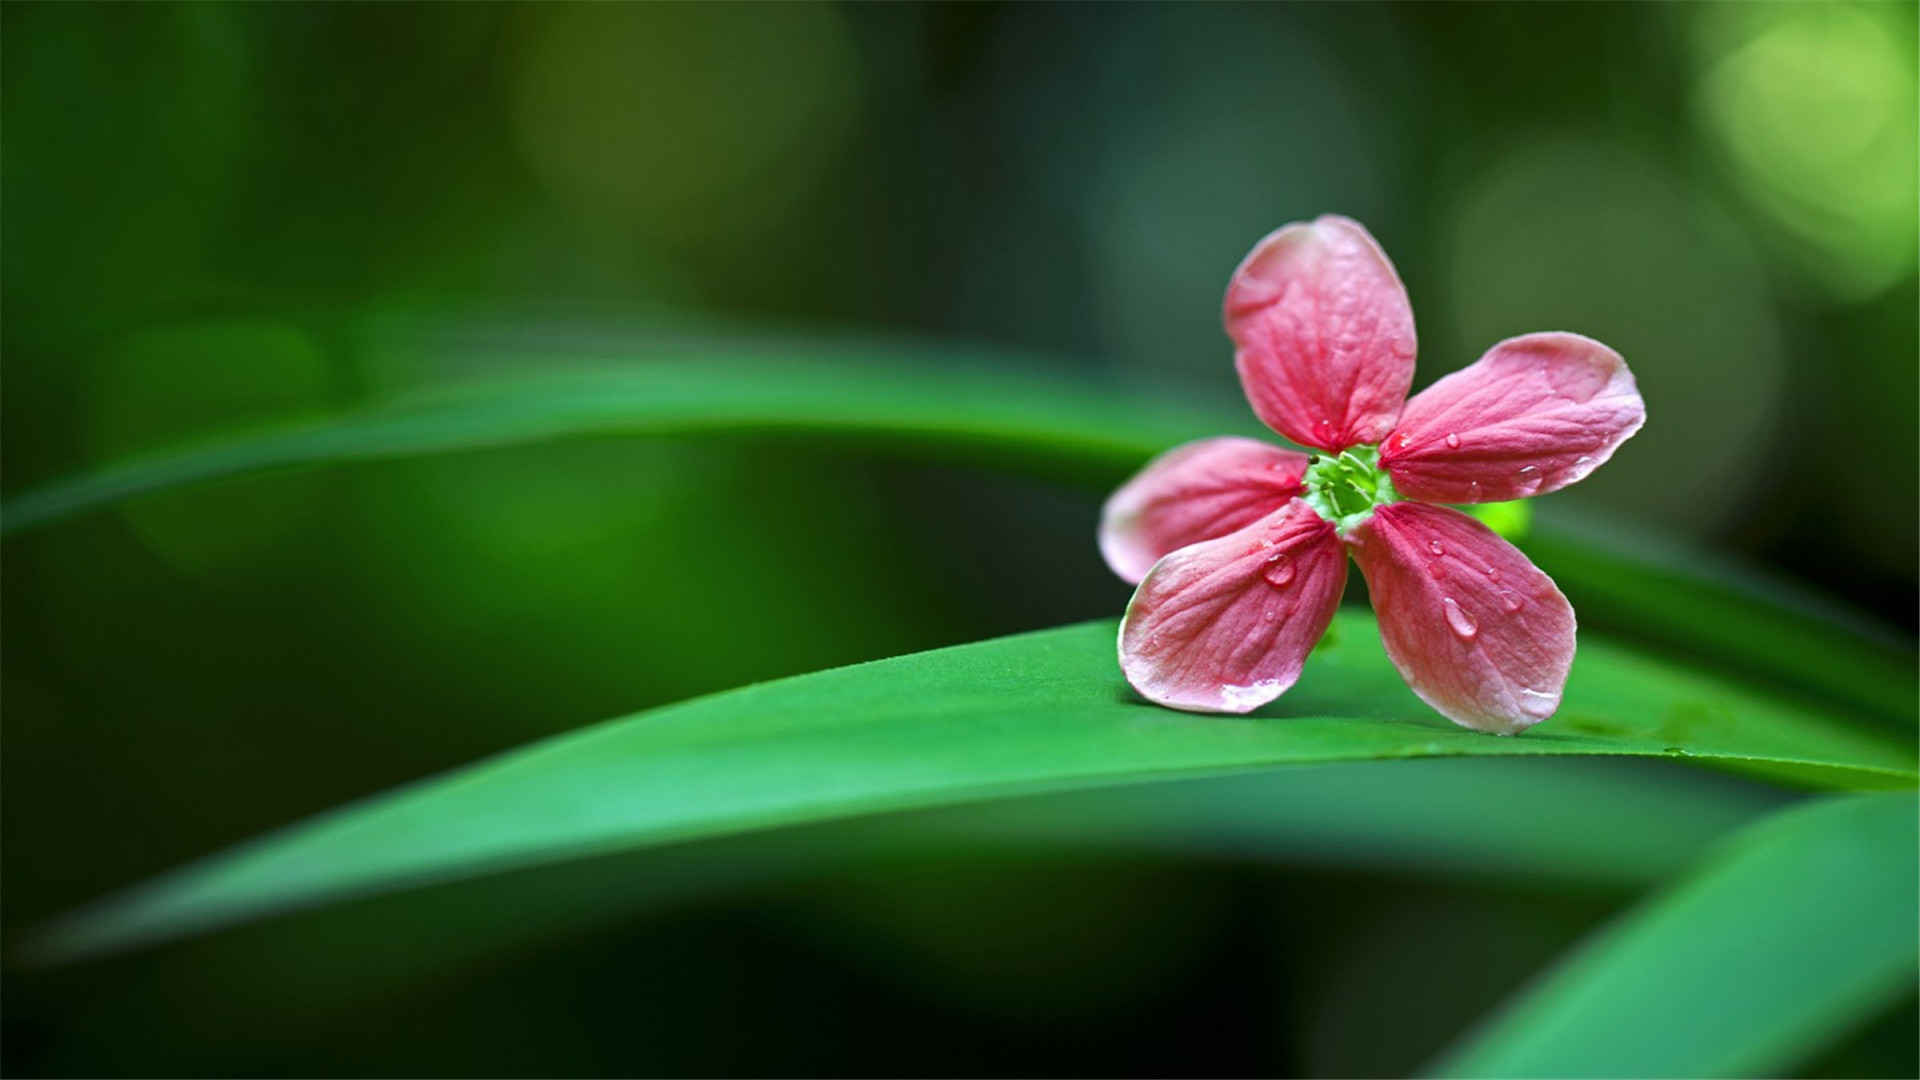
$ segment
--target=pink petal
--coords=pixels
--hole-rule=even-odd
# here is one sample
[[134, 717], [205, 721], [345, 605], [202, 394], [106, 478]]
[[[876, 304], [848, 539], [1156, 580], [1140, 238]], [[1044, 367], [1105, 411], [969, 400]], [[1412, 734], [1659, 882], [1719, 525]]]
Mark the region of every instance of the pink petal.
[[1119, 630], [1120, 667], [1133, 687], [1155, 703], [1191, 711], [1245, 713], [1278, 697], [1296, 681], [1305, 659], [1328, 625], [1338, 605], [1346, 577], [1346, 559], [1334, 528], [1297, 498], [1259, 520], [1224, 537], [1182, 548], [1160, 560], [1137, 588]]
[[1306, 455], [1247, 438], [1221, 437], [1187, 443], [1157, 456], [1106, 501], [1099, 531], [1099, 546], [1110, 567], [1128, 583], [1138, 583], [1161, 557], [1179, 548], [1225, 535], [1267, 515], [1302, 491], [1300, 479], [1308, 463]]
[[1461, 726], [1498, 734], [1516, 734], [1556, 711], [1575, 651], [1575, 620], [1572, 608], [1550, 578], [1510, 544], [1458, 510], [1401, 501], [1381, 507], [1349, 536], [1350, 547], [1367, 581], [1387, 654], [1410, 687], [1429, 705]]
[[1442, 378], [1408, 402], [1395, 431], [1382, 448], [1381, 459], [1401, 496], [1428, 501], [1466, 503], [1507, 500], [1551, 492], [1579, 480], [1599, 466], [1645, 422], [1645, 408], [1632, 376], [1621, 356], [1602, 343], [1573, 333], [1528, 334], [1498, 343], [1472, 365]]
[[1350, 219], [1328, 215], [1313, 222], [1289, 224], [1265, 237], [1240, 264], [1228, 286], [1224, 308], [1225, 329], [1236, 346], [1236, 366], [1252, 408], [1269, 427], [1298, 444], [1336, 451], [1361, 443], [1378, 443], [1392, 428], [1411, 384], [1417, 343], [1409, 301], [1390, 261], [1365, 228]]

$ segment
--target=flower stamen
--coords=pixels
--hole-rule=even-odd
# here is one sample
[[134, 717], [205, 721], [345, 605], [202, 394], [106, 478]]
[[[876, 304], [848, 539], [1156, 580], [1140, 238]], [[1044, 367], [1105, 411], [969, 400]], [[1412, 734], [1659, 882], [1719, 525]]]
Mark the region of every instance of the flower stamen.
[[1361, 445], [1346, 449], [1336, 455], [1313, 455], [1302, 479], [1305, 491], [1302, 497], [1322, 518], [1334, 524], [1340, 535], [1344, 536], [1370, 518], [1375, 508], [1399, 500], [1389, 475], [1378, 464], [1378, 447], [1370, 445]]

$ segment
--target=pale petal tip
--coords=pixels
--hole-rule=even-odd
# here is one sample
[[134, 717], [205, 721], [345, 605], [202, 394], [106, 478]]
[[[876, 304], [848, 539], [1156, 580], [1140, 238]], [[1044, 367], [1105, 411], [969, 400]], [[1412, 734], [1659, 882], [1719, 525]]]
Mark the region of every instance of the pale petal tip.
[[1147, 673], [1130, 670], [1123, 662], [1123, 671], [1131, 687], [1144, 698], [1153, 704], [1185, 712], [1212, 714], [1244, 715], [1276, 700], [1290, 688], [1291, 683], [1278, 680], [1265, 680], [1242, 686], [1223, 684], [1209, 691], [1194, 692], [1175, 687], [1159, 687]]

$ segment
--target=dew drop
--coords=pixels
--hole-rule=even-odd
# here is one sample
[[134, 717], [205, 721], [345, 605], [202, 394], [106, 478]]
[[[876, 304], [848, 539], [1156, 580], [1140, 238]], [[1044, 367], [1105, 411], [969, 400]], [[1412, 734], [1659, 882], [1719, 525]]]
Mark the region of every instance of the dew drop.
[[1444, 570], [1442, 566], [1438, 561], [1429, 563], [1427, 568], [1430, 576], [1436, 580], [1441, 580], [1444, 576]]
[[1461, 445], [1461, 441], [1456, 433], [1448, 433], [1445, 437], [1445, 441], [1448, 447], [1457, 449]]
[[1445, 549], [1439, 540], [1429, 540], [1428, 545], [1429, 550], [1436, 556], [1440, 556], [1445, 554]]
[[1522, 699], [1519, 704], [1522, 711], [1535, 716], [1544, 717], [1551, 714], [1558, 703], [1554, 694], [1535, 690], [1528, 687], [1520, 687], [1519, 692]]
[[1508, 612], [1515, 612], [1519, 611], [1522, 605], [1520, 600], [1512, 593], [1501, 589], [1500, 596], [1503, 605]]
[[1283, 587], [1289, 584], [1295, 576], [1295, 568], [1289, 556], [1284, 552], [1276, 552], [1267, 558], [1265, 567], [1262, 572], [1263, 579], [1272, 587]]
[[1409, 436], [1403, 433], [1397, 436], [1398, 448], [1404, 450], [1407, 446], [1409, 442]]
[[1591, 457], [1587, 455], [1581, 455], [1575, 458], [1575, 464], [1583, 464], [1591, 460]]
[[1458, 637], [1471, 640], [1477, 633], [1477, 626], [1470, 616], [1465, 612], [1453, 598], [1445, 597], [1442, 602], [1448, 624]]
[[1518, 471], [1518, 475], [1523, 475], [1537, 471], [1537, 466], [1531, 465], [1522, 467]]
[[1496, 568], [1490, 566], [1484, 571], [1491, 582], [1497, 583], [1501, 580], [1501, 576]]
[[1269, 622], [1277, 620], [1278, 615], [1277, 609], [1270, 608], [1265, 610], [1264, 615], [1264, 619]]

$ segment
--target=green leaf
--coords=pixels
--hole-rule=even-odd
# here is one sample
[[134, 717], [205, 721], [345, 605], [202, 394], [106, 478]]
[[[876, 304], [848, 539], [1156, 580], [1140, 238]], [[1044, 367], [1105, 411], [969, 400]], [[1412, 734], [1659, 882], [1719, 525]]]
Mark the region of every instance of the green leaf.
[[1764, 685], [1811, 690], [1848, 707], [1854, 714], [1877, 718], [1912, 733], [1920, 705], [1911, 644], [1804, 589], [1742, 568], [1619, 523], [1569, 511], [1549, 497], [1523, 546], [1529, 556], [1560, 584], [1574, 604], [1583, 624], [1632, 629], [1634, 636], [1739, 673]]
[[1915, 782], [1913, 754], [1897, 743], [1586, 636], [1559, 716], [1520, 738], [1496, 738], [1456, 728], [1419, 704], [1386, 661], [1370, 615], [1344, 612], [1294, 691], [1260, 713], [1244, 718], [1184, 714], [1143, 704], [1123, 684], [1113, 657], [1115, 625], [1101, 621], [821, 672], [701, 698], [560, 736], [320, 818], [203, 864], [68, 921], [47, 943], [52, 952], [71, 955], [153, 940], [346, 895], [681, 840], [1030, 792], [1092, 787], [1294, 763], [1462, 755], [1622, 754], [1813, 770], [1819, 779], [1860, 786], [1905, 786]]
[[1460, 1076], [1700, 1076], [1771, 1075], [1789, 1071], [1848, 1029], [1913, 989], [1916, 970], [1919, 859], [1914, 795], [1834, 797], [1782, 812], [1744, 830], [1698, 872], [1604, 930], [1438, 1066], [1440, 1074]]
[[150, 984], [152, 995], [190, 994], [212, 976], [222, 988], [223, 1022], [259, 1032], [325, 1025], [328, 1011], [376, 1008], [420, 982], [452, 982], [507, 955], [674, 907], [776, 883], [874, 871], [901, 859], [1008, 857], [1132, 860], [1155, 854], [1353, 868], [1473, 882], [1554, 882], [1581, 890], [1642, 889], [1689, 867], [1729, 833], [1792, 800], [1786, 793], [1712, 774], [1620, 759], [1507, 757], [1326, 764], [1038, 795], [863, 817], [625, 851], [347, 901], [179, 944], [161, 960], [179, 981]]
[[1532, 518], [1532, 501], [1522, 499], [1511, 501], [1470, 505], [1461, 508], [1487, 526], [1498, 535], [1517, 544], [1524, 542], [1531, 528]]
[[[1165, 448], [1193, 438], [1232, 432], [1270, 437], [1242, 411], [1214, 412], [1123, 394], [1095, 381], [1051, 378], [1013, 369], [1011, 360], [916, 347], [666, 338], [628, 333], [563, 347], [488, 344], [493, 335], [461, 334], [430, 323], [429, 330], [387, 334], [366, 347], [375, 382], [395, 382], [393, 371], [469, 367], [564, 373], [527, 377], [486, 376], [387, 396], [329, 418], [232, 433], [121, 462], [17, 495], [0, 506], [0, 534], [16, 534], [124, 500], [198, 483], [270, 470], [434, 454], [590, 435], [793, 434], [869, 443], [934, 459], [1014, 468], [1104, 489]], [[1524, 547], [1573, 599], [1585, 625], [1675, 649], [1782, 688], [1809, 692], [1912, 732], [1918, 709], [1911, 645], [1757, 574], [1730, 572], [1717, 560], [1559, 512], [1559, 495], [1545, 502]]]
[[[913, 364], [811, 357], [803, 346], [784, 358], [685, 347], [647, 349], [657, 358], [612, 369], [530, 377], [490, 378], [401, 394], [333, 417], [232, 434], [114, 464], [16, 496], [0, 507], [0, 532], [15, 533], [132, 497], [211, 480], [279, 468], [450, 452], [590, 435], [822, 434], [887, 443], [943, 457], [1004, 464], [1104, 483], [1150, 455], [1183, 440], [1220, 431], [1220, 421], [1206, 413], [1123, 396], [1091, 385], [1009, 370], [988, 369], [937, 353], [917, 355]], [[521, 357], [528, 370], [566, 366], [563, 358]]]

